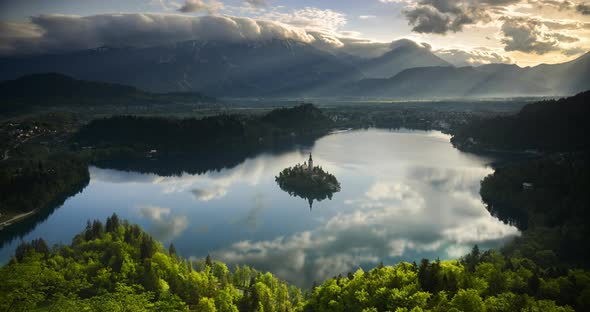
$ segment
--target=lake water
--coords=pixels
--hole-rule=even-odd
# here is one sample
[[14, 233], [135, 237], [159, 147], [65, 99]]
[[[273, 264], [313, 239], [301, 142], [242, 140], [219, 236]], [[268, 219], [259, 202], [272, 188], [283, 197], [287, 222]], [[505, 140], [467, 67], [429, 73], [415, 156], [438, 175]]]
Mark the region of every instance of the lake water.
[[[188, 257], [204, 258], [207, 254], [229, 264], [247, 264], [264, 271], [269, 271], [299, 286], [310, 286], [314, 281], [383, 263], [392, 264], [402, 260], [410, 261], [425, 258], [457, 258], [466, 253], [477, 243], [482, 249], [497, 247], [520, 232], [514, 227], [507, 225], [492, 217], [485, 208], [479, 195], [480, 180], [491, 172], [490, 159], [463, 153], [453, 148], [449, 141], [450, 137], [439, 132], [398, 130], [394, 131], [372, 129], [336, 133], [320, 138], [312, 146], [300, 147], [278, 154], [259, 154], [231, 168], [195, 175], [186, 174], [170, 177], [91, 167], [91, 183], [80, 193], [68, 199], [65, 204], [23, 236], [24, 241], [43, 236], [49, 243], [69, 243], [74, 234], [82, 231], [88, 219], [104, 219], [115, 212], [121, 217], [138, 224], [167, 246], [173, 241], [179, 254]], [[309, 152], [313, 153], [314, 162], [337, 177], [343, 189], [331, 199], [314, 203], [311, 210], [306, 200], [284, 193], [273, 179], [283, 168], [306, 161]], [[13, 253], [18, 243], [18, 239], [3, 244], [0, 259], [5, 263]]]

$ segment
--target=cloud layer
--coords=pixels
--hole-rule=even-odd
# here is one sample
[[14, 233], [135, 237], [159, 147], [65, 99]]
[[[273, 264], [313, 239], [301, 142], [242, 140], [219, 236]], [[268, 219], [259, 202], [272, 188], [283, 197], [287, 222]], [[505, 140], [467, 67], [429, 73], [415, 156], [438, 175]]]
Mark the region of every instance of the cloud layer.
[[104, 14], [88, 16], [56, 15], [52, 14], [32, 17], [30, 22], [18, 23], [1, 23], [2, 39], [0, 46], [0, 52], [8, 54], [45, 53], [88, 49], [104, 46], [126, 46], [141, 47], [173, 43], [190, 40], [215, 40], [238, 41], [280, 39], [290, 39], [310, 43], [316, 39], [303, 29], [276, 22], [239, 17], [221, 16], [214, 15], [193, 17], [189, 16], [169, 14]]
[[[413, 31], [417, 33], [442, 35], [464, 31], [467, 25], [473, 28], [482, 27], [498, 27], [500, 36], [496, 37], [503, 46], [506, 52], [514, 51], [541, 55], [557, 50], [566, 55], [572, 55], [577, 51], [581, 51], [580, 47], [573, 45], [580, 40], [579, 35], [572, 34], [572, 26], [576, 24], [578, 29], [587, 27], [588, 23], [556, 18], [565, 14], [570, 14], [590, 15], [590, 7], [586, 3], [566, 0], [422, 0], [418, 1], [405, 1], [406, 6], [404, 14]], [[544, 18], [540, 15], [543, 10], [548, 10], [552, 19]]]

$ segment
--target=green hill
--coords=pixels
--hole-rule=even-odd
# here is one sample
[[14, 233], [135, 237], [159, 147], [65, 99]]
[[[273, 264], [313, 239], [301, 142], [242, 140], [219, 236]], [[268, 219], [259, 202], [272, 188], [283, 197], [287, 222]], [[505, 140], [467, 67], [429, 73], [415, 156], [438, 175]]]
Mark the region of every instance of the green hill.
[[11, 262], [0, 269], [0, 310], [5, 311], [190, 311], [208, 312], [299, 311], [363, 311], [568, 311], [587, 311], [589, 307], [590, 273], [582, 270], [561, 271], [550, 268], [551, 263], [535, 262], [516, 253], [510, 256], [494, 251], [480, 252], [477, 246], [461, 260], [431, 261], [424, 259], [419, 264], [402, 262], [392, 266], [379, 266], [368, 271], [362, 269], [329, 279], [307, 292], [279, 280], [270, 273], [262, 273], [246, 266], [236, 266], [233, 270], [208, 256], [204, 260], [188, 259], [179, 256], [174, 245], [166, 249], [138, 226], [121, 220], [114, 214], [103, 223], [99, 221], [88, 222], [85, 229], [74, 237], [70, 245], [56, 245], [51, 249], [42, 238], [20, 244]]

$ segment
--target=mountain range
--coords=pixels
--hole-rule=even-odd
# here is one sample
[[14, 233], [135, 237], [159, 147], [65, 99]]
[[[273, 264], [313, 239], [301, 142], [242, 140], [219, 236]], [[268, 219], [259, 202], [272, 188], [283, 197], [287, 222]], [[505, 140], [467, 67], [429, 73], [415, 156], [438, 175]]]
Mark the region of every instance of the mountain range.
[[504, 64], [492, 64], [473, 67], [456, 67], [441, 59], [427, 48], [406, 40], [392, 46], [390, 51], [378, 57], [366, 59], [331, 53], [299, 41], [274, 39], [265, 41], [235, 42], [219, 41], [187, 41], [174, 44], [141, 48], [107, 47], [61, 54], [0, 58], [0, 80], [16, 78], [27, 74], [51, 72], [61, 73], [80, 79], [108, 82], [128, 85], [152, 92], [199, 92], [217, 97], [342, 96], [377, 97], [411, 99], [472, 97], [501, 97], [571, 95], [590, 88], [590, 52], [568, 63], [529, 67]]

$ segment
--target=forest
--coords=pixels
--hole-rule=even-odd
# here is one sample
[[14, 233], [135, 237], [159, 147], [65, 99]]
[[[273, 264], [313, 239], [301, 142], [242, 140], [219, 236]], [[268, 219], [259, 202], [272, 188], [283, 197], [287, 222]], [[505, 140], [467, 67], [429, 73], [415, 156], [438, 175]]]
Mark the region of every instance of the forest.
[[9, 219], [17, 214], [52, 208], [61, 205], [68, 197], [77, 193], [87, 185], [90, 179], [86, 162], [71, 154], [65, 152], [36, 159], [9, 159], [0, 166], [0, 202], [1, 220]]
[[456, 131], [452, 140], [453, 144], [460, 149], [471, 151], [500, 150], [538, 150], [551, 152], [562, 151], [577, 151], [589, 149], [586, 134], [590, 132], [590, 125], [585, 118], [590, 112], [590, 108], [587, 104], [590, 100], [590, 90], [571, 97], [554, 100], [548, 100], [525, 105], [518, 114], [511, 116], [500, 116], [493, 118], [485, 118], [477, 119]]
[[221, 148], [236, 151], [277, 144], [284, 144], [297, 138], [308, 137], [316, 138], [329, 132], [334, 124], [318, 108], [311, 104], [304, 104], [291, 108], [286, 108], [274, 110], [263, 116], [235, 115], [225, 114], [198, 119], [192, 118], [181, 119], [152, 117], [120, 116], [94, 120], [80, 129], [75, 139], [82, 146], [92, 146], [96, 148], [103, 148], [124, 147], [143, 152], [155, 149], [168, 153], [206, 152]]
[[178, 256], [174, 244], [165, 248], [139, 227], [123, 220], [114, 214], [103, 223], [99, 220], [89, 221], [81, 232], [73, 238], [71, 244], [50, 246], [41, 238], [19, 245], [12, 260], [0, 270], [3, 281], [0, 285], [0, 309], [7, 311], [213, 311], [228, 312], [251, 311], [510, 311], [581, 311], [590, 309], [590, 272], [582, 270], [563, 270], [555, 267], [549, 252], [545, 251], [545, 261], [529, 259], [516, 249], [509, 252], [492, 250], [481, 252], [476, 245], [471, 252], [458, 260], [432, 261], [424, 259], [419, 263], [402, 262], [392, 266], [381, 265], [368, 271], [360, 269], [345, 276], [339, 275], [309, 289], [301, 289], [280, 280], [270, 273], [259, 272], [247, 266], [237, 266], [232, 269], [208, 256], [204, 260], [186, 259]]
[[[476, 245], [471, 252], [457, 260], [423, 259], [417, 263], [405, 262], [352, 272], [315, 283], [311, 288], [298, 288], [272, 275], [243, 265], [232, 268], [208, 256], [200, 260], [181, 258], [173, 245], [165, 247], [140, 228], [113, 215], [104, 222], [93, 220], [67, 245], [48, 246], [42, 238], [21, 244], [8, 264], [0, 269], [4, 281], [0, 285], [0, 310], [13, 311], [238, 311], [572, 311], [590, 311], [590, 274], [587, 263], [588, 211], [588, 155], [580, 141], [568, 139], [561, 143], [552, 137], [565, 136], [585, 127], [576, 123], [567, 128], [559, 117], [554, 123], [561, 124], [544, 145], [529, 146], [546, 150], [547, 154], [540, 158], [503, 164], [482, 181], [481, 196], [490, 213], [506, 223], [515, 224], [523, 234], [498, 250], [480, 251]], [[146, 160], [151, 149], [157, 150], [152, 157], [183, 152], [175, 149], [178, 144], [189, 150], [200, 151], [223, 144], [238, 149], [247, 143], [259, 146], [271, 146], [284, 138], [319, 136], [328, 132], [335, 124], [312, 105], [303, 105], [292, 109], [282, 109], [263, 116], [245, 116], [225, 115], [200, 119], [171, 119], [125, 116], [96, 120], [84, 127], [75, 137], [74, 154], [53, 154], [41, 159], [28, 158], [22, 166], [12, 166], [17, 172], [3, 174], [3, 178], [22, 179], [21, 188], [35, 193], [41, 186], [34, 181], [53, 181], [53, 189], [44, 188], [41, 197], [26, 196], [17, 192], [2, 194], [5, 202], [28, 200], [38, 205], [56, 198], [70, 185], [70, 191], [87, 182], [86, 162], [113, 160], [122, 155], [137, 155]], [[547, 101], [525, 107], [516, 117], [497, 117], [495, 126], [508, 124], [531, 110], [549, 111], [556, 104], [576, 103], [584, 93], [571, 100]], [[508, 149], [516, 146], [493, 139], [487, 141], [479, 139], [487, 148]], [[460, 132], [453, 139], [458, 146], [463, 142]], [[464, 127], [468, 129], [484, 121], [476, 121]]]

